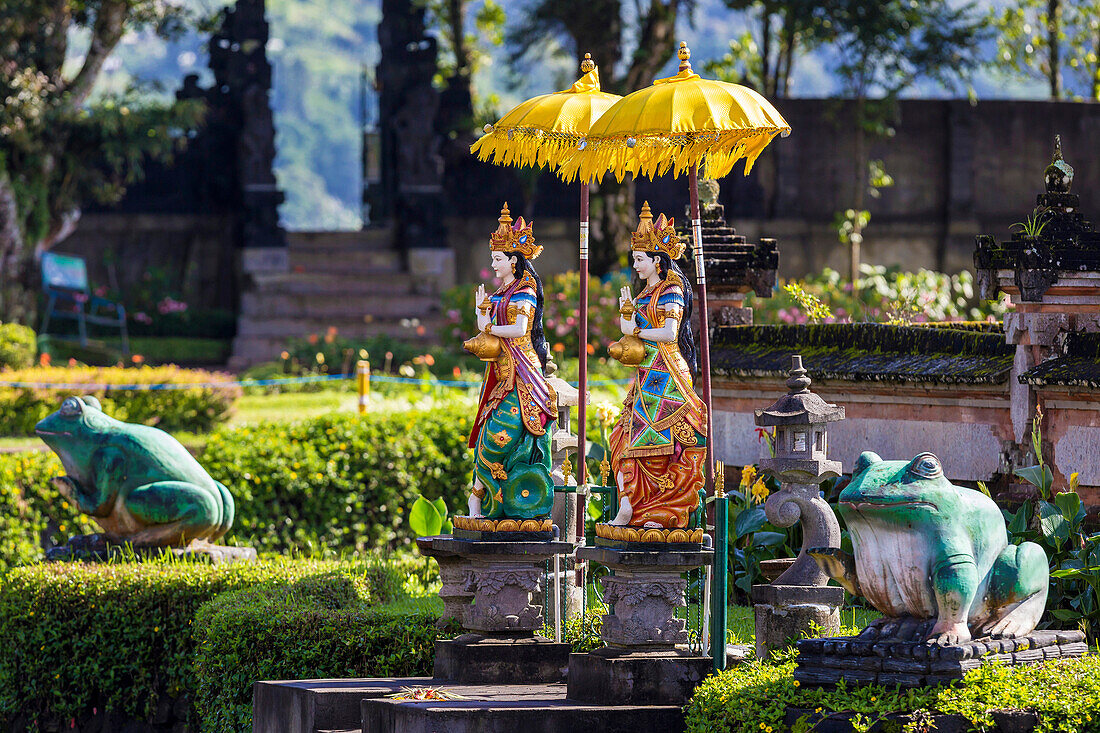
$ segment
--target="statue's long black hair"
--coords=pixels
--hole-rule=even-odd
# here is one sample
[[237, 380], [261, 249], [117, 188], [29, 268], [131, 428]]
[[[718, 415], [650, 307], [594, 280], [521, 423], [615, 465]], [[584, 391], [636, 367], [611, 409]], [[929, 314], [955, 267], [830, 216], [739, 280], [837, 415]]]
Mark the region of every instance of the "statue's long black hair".
[[514, 276], [518, 280], [522, 279], [525, 271], [531, 275], [536, 284], [536, 307], [531, 332], [532, 345], [540, 361], [541, 366], [545, 369], [549, 356], [549, 349], [544, 335], [543, 324], [544, 293], [542, 281], [532, 264], [524, 255], [518, 252], [507, 253], [509, 258], [515, 258]]
[[659, 252], [651, 255], [659, 264], [660, 271], [659, 275], [662, 280], [667, 280], [669, 272], [675, 273], [681, 281], [685, 307], [683, 316], [680, 320], [678, 334], [678, 347], [688, 366], [693, 374], [697, 373], [698, 367], [696, 346], [692, 330], [693, 290], [689, 281], [681, 269], [667, 253]]

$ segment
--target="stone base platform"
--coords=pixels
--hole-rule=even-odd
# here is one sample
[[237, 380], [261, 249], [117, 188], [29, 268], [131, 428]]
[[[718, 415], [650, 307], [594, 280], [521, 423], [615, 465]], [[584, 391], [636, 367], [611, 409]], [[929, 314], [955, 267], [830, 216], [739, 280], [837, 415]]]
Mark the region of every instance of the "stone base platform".
[[913, 687], [942, 684], [962, 678], [967, 671], [979, 667], [984, 661], [997, 660], [1009, 666], [1045, 661], [1050, 659], [1080, 657], [1089, 652], [1084, 634], [1079, 631], [1034, 631], [1027, 636], [1014, 639], [980, 639], [959, 645], [941, 647], [920, 642], [901, 642], [862, 640], [857, 637], [838, 637], [802, 640], [797, 643], [799, 655], [794, 678], [804, 685], [831, 686], [843, 678], [848, 685], [882, 684], [890, 686]]
[[[637, 733], [651, 730], [676, 733], [684, 730], [682, 709], [675, 705], [647, 706], [598, 706], [566, 699], [566, 684], [516, 685], [463, 684], [423, 678], [362, 679], [257, 682], [253, 689], [254, 733], [316, 733], [323, 731], [378, 733], [517, 733]], [[443, 701], [401, 701], [386, 697], [412, 687], [436, 687], [463, 698]]]
[[500, 637], [471, 633], [448, 640], [437, 640], [435, 644], [434, 674], [438, 678], [464, 683], [491, 684], [507, 684], [522, 681], [526, 683], [550, 683], [564, 681], [570, 658], [570, 644], [556, 643], [535, 635], [524, 638]]
[[572, 654], [569, 659], [568, 698], [598, 705], [685, 705], [690, 699], [695, 689], [712, 670], [713, 661], [710, 657], [696, 656], [684, 651], [631, 652], [605, 647], [586, 654]]
[[45, 557], [47, 562], [111, 562], [128, 561], [139, 562], [168, 555], [218, 564], [257, 560], [257, 553], [255, 548], [217, 545], [198, 539], [183, 547], [147, 546], [113, 543], [101, 534], [71, 536], [67, 543], [47, 550]]
[[644, 731], [680, 732], [684, 727], [681, 707], [628, 705], [609, 707], [593, 705], [568, 699], [564, 684], [538, 685], [461, 686], [443, 684], [448, 691], [462, 695], [467, 699], [429, 702], [407, 702], [384, 698], [364, 699], [361, 704], [363, 733], [563, 733], [637, 733]]

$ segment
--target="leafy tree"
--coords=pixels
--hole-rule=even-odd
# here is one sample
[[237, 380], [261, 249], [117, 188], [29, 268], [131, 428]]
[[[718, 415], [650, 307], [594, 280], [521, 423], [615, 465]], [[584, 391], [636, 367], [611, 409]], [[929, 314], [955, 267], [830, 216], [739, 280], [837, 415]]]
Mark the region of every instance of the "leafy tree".
[[[182, 7], [160, 0], [24, 0], [0, 3], [0, 97], [6, 101], [0, 109], [0, 320], [30, 323], [34, 320], [37, 290], [36, 256], [71, 233], [85, 200], [110, 201], [120, 198], [127, 184], [139, 179], [146, 158], [166, 160], [185, 143], [186, 131], [199, 123], [203, 108], [196, 102], [153, 102], [134, 88], [96, 98], [92, 95], [105, 63], [125, 34], [149, 29], [162, 37], [174, 37], [198, 20]], [[71, 48], [72, 39], [87, 34], [87, 48]]]
[[[1044, 79], [1048, 82], [1051, 99], [1060, 99], [1073, 95], [1100, 101], [1100, 0], [1077, 0], [1068, 4], [1063, 0], [1017, 0], [1001, 10], [992, 10], [989, 17], [997, 31], [997, 54], [993, 61], [994, 69], [1024, 79]], [[1073, 83], [1067, 86], [1067, 76]]]
[[707, 72], [724, 81], [750, 86], [769, 98], [789, 96], [790, 80], [797, 59], [817, 47], [831, 35], [831, 24], [827, 19], [828, 4], [811, 0], [724, 0], [727, 7], [748, 14], [753, 29], [730, 41], [730, 50], [720, 59], [709, 61], [703, 66]]
[[[622, 0], [536, 0], [525, 14], [526, 20], [513, 34], [512, 39], [519, 49], [517, 58], [530, 58], [556, 44], [556, 53], [565, 54], [577, 59], [586, 52], [599, 64], [602, 89], [614, 93], [625, 94], [649, 85], [677, 50], [676, 25], [678, 18], [693, 11], [693, 0], [639, 0], [630, 7]], [[592, 245], [590, 267], [593, 274], [602, 275], [619, 265], [620, 258], [629, 242], [635, 216], [633, 181], [628, 180], [621, 184], [609, 178], [593, 186], [590, 213]], [[633, 41], [628, 49], [626, 39]]]
[[893, 132], [889, 123], [899, 95], [919, 80], [930, 80], [948, 87], [956, 86], [979, 62], [980, 45], [988, 35], [987, 19], [976, 15], [974, 2], [958, 3], [948, 0], [839, 0], [829, 8], [827, 20], [831, 27], [833, 48], [837, 59], [834, 70], [841, 81], [843, 94], [855, 101], [851, 120], [855, 133], [855, 153], [853, 157], [853, 178], [856, 183], [853, 195], [852, 216], [842, 215], [849, 224], [846, 237], [850, 245], [850, 277], [853, 283], [858, 279], [863, 227], [869, 219], [865, 207], [867, 192], [893, 183], [880, 164], [873, 166], [868, 159], [868, 137], [890, 136]]

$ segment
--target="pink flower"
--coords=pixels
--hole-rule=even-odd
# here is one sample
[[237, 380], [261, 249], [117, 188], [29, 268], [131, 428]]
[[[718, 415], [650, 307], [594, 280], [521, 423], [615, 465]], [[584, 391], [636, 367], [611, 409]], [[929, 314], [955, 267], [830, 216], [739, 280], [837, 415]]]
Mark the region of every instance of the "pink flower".
[[491, 277], [492, 274], [489, 268], [483, 268], [479, 273], [479, 277], [483, 279], [487, 279]]
[[133, 315], [133, 319], [137, 322], [145, 324], [148, 324], [152, 322], [152, 318], [144, 312], [138, 312]]
[[97, 297], [103, 297], [106, 295], [107, 291], [106, 287], [102, 286], [95, 288], [94, 293]]
[[576, 318], [572, 316], [568, 316], [570, 317], [567, 317], [565, 322], [567, 326], [572, 326], [576, 324]]

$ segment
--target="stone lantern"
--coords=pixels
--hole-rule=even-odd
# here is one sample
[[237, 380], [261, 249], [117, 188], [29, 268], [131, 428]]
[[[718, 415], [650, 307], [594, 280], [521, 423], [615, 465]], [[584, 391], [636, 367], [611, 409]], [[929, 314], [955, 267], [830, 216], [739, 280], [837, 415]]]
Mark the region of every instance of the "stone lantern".
[[801, 355], [793, 355], [790, 376], [786, 383], [789, 393], [767, 408], [755, 411], [755, 422], [758, 427], [774, 427], [774, 458], [763, 459], [760, 463], [761, 472], [773, 476], [783, 484], [814, 484], [814, 495], [820, 482], [841, 475], [841, 462], [827, 459], [828, 423], [843, 420], [845, 416], [844, 408], [827, 402], [809, 390], [811, 381], [802, 365]]
[[760, 460], [760, 474], [775, 477], [782, 487], [769, 496], [764, 507], [768, 520], [776, 526], [787, 527], [802, 522], [803, 545], [796, 560], [771, 585], [753, 585], [752, 593], [756, 622], [757, 656], [762, 659], [769, 650], [810, 629], [811, 622], [834, 632], [839, 631], [839, 608], [843, 601], [843, 588], [827, 587], [828, 577], [805, 550], [811, 547], [840, 547], [840, 525], [833, 511], [820, 495], [819, 483], [839, 476], [842, 469], [840, 462], [827, 459], [828, 424], [845, 419], [844, 408], [827, 402], [809, 390], [810, 382], [799, 355], [792, 355], [792, 367], [787, 381], [788, 393], [767, 408], [754, 411], [756, 426], [774, 428], [774, 457]]

